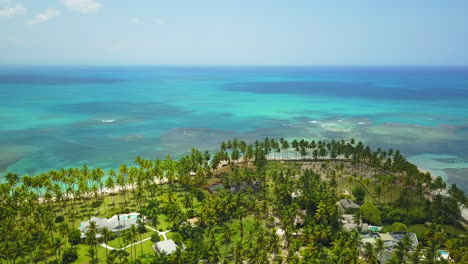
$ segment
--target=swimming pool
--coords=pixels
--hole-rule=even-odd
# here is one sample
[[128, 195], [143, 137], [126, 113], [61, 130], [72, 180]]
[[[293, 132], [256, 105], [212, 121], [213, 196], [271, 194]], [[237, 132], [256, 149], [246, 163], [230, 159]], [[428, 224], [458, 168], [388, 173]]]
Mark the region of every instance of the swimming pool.
[[444, 256], [448, 256], [449, 254], [449, 252], [444, 250], [439, 250], [440, 254]]
[[127, 215], [129, 216], [125, 216], [119, 217], [122, 219], [137, 218], [138, 218], [138, 215]]

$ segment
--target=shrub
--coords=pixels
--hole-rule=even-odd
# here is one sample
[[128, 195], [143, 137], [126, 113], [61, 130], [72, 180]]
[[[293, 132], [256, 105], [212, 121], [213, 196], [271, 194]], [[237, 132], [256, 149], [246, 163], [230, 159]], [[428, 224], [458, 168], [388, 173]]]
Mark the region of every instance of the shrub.
[[69, 233], [68, 238], [69, 243], [73, 245], [76, 245], [81, 243], [81, 233], [78, 229], [74, 229]]
[[365, 194], [366, 196], [366, 191], [361, 185], [357, 185], [352, 191], [353, 196], [355, 197], [357, 205], [358, 204], [362, 204], [364, 202]]
[[77, 249], [74, 247], [71, 248], [66, 250], [65, 250], [62, 257], [62, 261], [65, 263], [71, 263], [75, 261], [78, 257]]
[[93, 208], [97, 208], [101, 206], [103, 202], [103, 200], [97, 200], [92, 202], [92, 206]]
[[392, 224], [392, 229], [393, 231], [402, 232], [406, 232], [408, 231], [408, 227], [403, 223], [399, 222], [396, 222]]
[[194, 189], [193, 192], [193, 194], [199, 202], [203, 201], [205, 198], [205, 194], [199, 189]]
[[63, 215], [60, 215], [56, 217], [55, 222], [56, 223], [60, 223], [64, 222], [65, 219]]
[[159, 232], [153, 232], [151, 236], [151, 241], [157, 243], [155, 242], [159, 242], [160, 241], [160, 237], [158, 233]]
[[366, 202], [361, 206], [360, 211], [361, 211], [363, 220], [366, 220], [372, 223], [372, 224], [381, 225], [382, 221], [381, 220], [381, 213], [378, 208], [374, 206], [371, 202]]
[[181, 234], [177, 233], [172, 233], [171, 231], [172, 235], [171, 236], [173, 240], [177, 245], [181, 246], [182, 244], [183, 238]]

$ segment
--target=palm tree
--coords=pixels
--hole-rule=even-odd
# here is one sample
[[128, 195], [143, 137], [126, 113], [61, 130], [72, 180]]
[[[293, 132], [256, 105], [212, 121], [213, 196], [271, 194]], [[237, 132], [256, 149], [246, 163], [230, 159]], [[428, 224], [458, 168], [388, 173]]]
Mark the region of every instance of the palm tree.
[[376, 240], [375, 249], [376, 253], [379, 257], [379, 262], [382, 263], [382, 256], [384, 249], [384, 241], [380, 238]]
[[[101, 236], [102, 239], [107, 246], [108, 241], [109, 241], [114, 237], [114, 233], [107, 227], [103, 227], [98, 230], [98, 231]], [[106, 260], [108, 257], [108, 251], [106, 247], [105, 251], [106, 255]]]
[[352, 217], [353, 218], [353, 222], [358, 226], [358, 230], [361, 230], [362, 215], [360, 210], [358, 210], [360, 209], [356, 210]]
[[[65, 244], [63, 240], [60, 238], [55, 238], [52, 243], [52, 250], [56, 256], [56, 260], [59, 260], [61, 257], [61, 253], [62, 249]], [[58, 250], [58, 254], [57, 256], [57, 252]]]
[[225, 249], [227, 255], [228, 253], [228, 246], [232, 239], [233, 233], [229, 226], [226, 223], [222, 225], [222, 234], [221, 238], [223, 242], [224, 243], [226, 248]]
[[127, 251], [119, 249], [113, 249], [110, 254], [113, 256], [114, 256], [119, 259], [120, 263], [122, 263], [122, 259], [126, 264], [128, 262], [128, 258], [129, 254]]
[[137, 242], [137, 229], [135, 225], [131, 225], [129, 231], [130, 244], [131, 242], [132, 244], [131, 248], [134, 248], [135, 260], [137, 256], [136, 248], [136, 246], [137, 245], [133, 244]]
[[241, 240], [237, 240], [234, 244], [233, 248], [234, 262], [234, 263], [239, 264], [243, 263], [243, 259], [244, 253], [243, 245]]
[[171, 260], [173, 264], [182, 264], [187, 263], [187, 259], [185, 257], [181, 248], [182, 247], [177, 247], [176, 251], [172, 254]]
[[114, 204], [114, 192], [112, 191], [115, 187], [115, 182], [114, 178], [116, 177], [116, 174], [114, 170], [112, 169], [110, 169], [108, 173], [108, 178], [106, 179], [105, 186], [108, 190], [109, 191], [111, 196], [112, 196], [112, 204]]
[[374, 245], [368, 242], [364, 244], [364, 259], [369, 263], [373, 264], [377, 263], [377, 259], [375, 250]]
[[86, 255], [87, 256], [91, 258], [91, 261], [88, 263], [94, 264], [98, 264], [99, 262], [97, 251], [97, 249], [98, 248], [91, 246], [88, 251]]

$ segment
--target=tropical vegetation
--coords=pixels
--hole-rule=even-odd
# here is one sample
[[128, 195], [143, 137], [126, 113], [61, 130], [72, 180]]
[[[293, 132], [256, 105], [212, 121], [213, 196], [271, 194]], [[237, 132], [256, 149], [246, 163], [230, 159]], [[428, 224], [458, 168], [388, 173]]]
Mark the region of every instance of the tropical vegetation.
[[[4, 263], [377, 263], [382, 262], [383, 242], [378, 240], [376, 244], [363, 244], [358, 230], [349, 232], [343, 228], [341, 218], [343, 213], [337, 202], [342, 198], [354, 199], [361, 207], [351, 212], [356, 223], [364, 222], [382, 226], [389, 231], [415, 231], [420, 242], [415, 249], [408, 240], [401, 240], [392, 253], [389, 263], [468, 263], [468, 240], [460, 210], [468, 206], [464, 192], [455, 185], [448, 186], [440, 177], [434, 178], [406, 160], [398, 150], [373, 149], [356, 140], [308, 141], [309, 140], [266, 139], [250, 143], [237, 139], [221, 142], [219, 150], [212, 153], [195, 149], [177, 161], [170, 158], [153, 160], [137, 157], [133, 165], [127, 164], [107, 171], [88, 167], [58, 169], [32, 176], [5, 172], [0, 188], [0, 260]], [[100, 228], [92, 221], [83, 240], [79, 229], [80, 223], [94, 216], [105, 217], [137, 211], [143, 216], [138, 223], [117, 236], [107, 228]], [[152, 246], [155, 242], [165, 239], [153, 230], [168, 231], [167, 236], [178, 244], [178, 249], [170, 255], [155, 253]], [[450, 252], [448, 259], [441, 258], [440, 249]], [[197, 219], [195, 224], [188, 222], [188, 218]], [[103, 247], [102, 243], [112, 246], [113, 250]]]

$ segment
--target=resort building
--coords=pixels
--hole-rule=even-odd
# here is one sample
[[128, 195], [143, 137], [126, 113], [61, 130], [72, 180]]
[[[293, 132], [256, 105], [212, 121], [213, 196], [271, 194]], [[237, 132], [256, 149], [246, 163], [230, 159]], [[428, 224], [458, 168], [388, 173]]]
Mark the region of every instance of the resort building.
[[[116, 235], [118, 235], [124, 230], [128, 229], [132, 225], [136, 225], [139, 213], [132, 213], [126, 214], [116, 215], [108, 219], [104, 218], [93, 217], [88, 221], [82, 222], [79, 228], [81, 231], [81, 238], [86, 238], [86, 233], [91, 222], [95, 222], [98, 228], [102, 228], [106, 227]], [[100, 237], [101, 235], [97, 233], [96, 237]]]
[[195, 217], [187, 219], [187, 221], [192, 227], [197, 226], [198, 221], [199, 223], [199, 219], [198, 217]]
[[416, 234], [407, 232], [389, 232], [387, 233], [370, 233], [361, 235], [361, 240], [363, 244], [370, 243], [375, 245], [377, 239], [381, 239], [384, 243], [384, 247], [385, 249], [382, 255], [382, 260], [381, 264], [387, 263], [393, 254], [393, 249], [397, 244], [401, 240], [407, 235], [411, 239], [412, 243], [413, 250], [419, 244]]
[[360, 206], [353, 202], [352, 200], [348, 199], [340, 199], [340, 204], [343, 209], [344, 210], [352, 208], [352, 209], [356, 209], [360, 207]]
[[[345, 230], [350, 231], [357, 229], [358, 229], [358, 225], [354, 222], [353, 215], [349, 214], [343, 214], [342, 217], [342, 223]], [[360, 228], [361, 226], [361, 230], [368, 230], [369, 226], [369, 224], [365, 223], [361, 223]]]
[[158, 254], [164, 254], [169, 255], [175, 252], [176, 251], [178, 246], [177, 245], [172, 239], [168, 239], [170, 240], [159, 241], [161, 242], [156, 242], [153, 248]]

